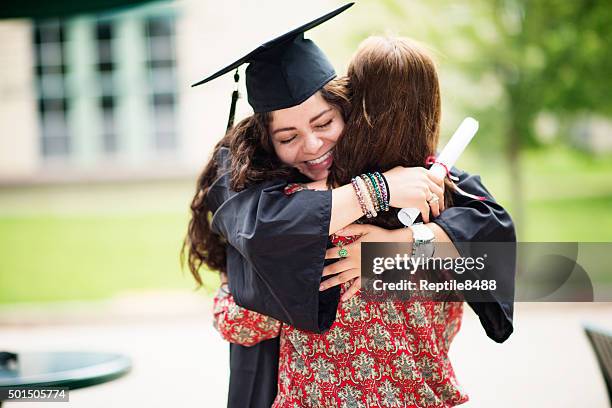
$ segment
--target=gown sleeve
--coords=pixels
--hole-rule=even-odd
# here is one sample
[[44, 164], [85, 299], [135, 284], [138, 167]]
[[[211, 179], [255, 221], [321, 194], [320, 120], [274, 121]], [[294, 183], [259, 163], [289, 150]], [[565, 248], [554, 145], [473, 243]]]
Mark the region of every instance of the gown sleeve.
[[222, 287], [220, 287], [213, 301], [213, 325], [225, 340], [229, 342], [249, 347], [259, 343], [265, 340], [279, 336], [281, 324], [278, 320], [241, 307], [235, 303], [232, 295]]
[[212, 185], [207, 196], [207, 202], [213, 213], [211, 224], [213, 232], [223, 235], [227, 242], [227, 269], [230, 291], [238, 305], [284, 322], [301, 329], [319, 333], [326, 331], [334, 322], [339, 299], [340, 288], [319, 292], [322, 271], [324, 267], [331, 213], [331, 191], [303, 190], [289, 196], [283, 194], [287, 181], [277, 180], [262, 182], [239, 192], [231, 191], [229, 177], [229, 151], [223, 147], [218, 158], [220, 176]]
[[513, 222], [506, 210], [496, 202], [481, 182], [480, 177], [453, 168], [451, 174], [460, 178], [457, 185], [463, 190], [472, 194], [486, 197], [482, 201], [455, 193], [453, 197], [453, 206], [442, 212], [433, 222], [439, 225], [447, 234], [454, 244], [462, 257], [476, 256], [472, 251], [476, 246], [469, 244], [475, 242], [501, 242], [514, 243], [507, 247], [508, 251], [501, 257], [489, 258], [487, 262], [494, 277], [504, 289], [503, 299], [490, 292], [484, 294], [488, 301], [480, 302], [467, 302], [478, 316], [487, 336], [499, 343], [504, 342], [513, 332], [514, 289], [515, 281], [516, 260], [515, 253], [516, 236]]

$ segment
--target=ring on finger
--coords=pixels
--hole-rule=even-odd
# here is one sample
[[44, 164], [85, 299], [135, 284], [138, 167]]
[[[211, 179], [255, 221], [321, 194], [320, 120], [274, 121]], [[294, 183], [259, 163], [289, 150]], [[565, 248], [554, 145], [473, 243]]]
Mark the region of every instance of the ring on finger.
[[339, 245], [338, 256], [341, 258], [345, 258], [348, 256], [348, 252], [346, 248], [345, 249], [341, 243]]
[[433, 193], [431, 193], [431, 195], [427, 201], [427, 202], [431, 203], [435, 203], [439, 201], [439, 197]]

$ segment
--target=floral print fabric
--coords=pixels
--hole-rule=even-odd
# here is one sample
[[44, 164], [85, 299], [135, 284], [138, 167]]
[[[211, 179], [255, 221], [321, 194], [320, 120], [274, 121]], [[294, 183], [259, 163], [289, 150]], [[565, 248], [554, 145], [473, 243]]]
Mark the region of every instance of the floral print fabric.
[[247, 346], [251, 346], [265, 340], [277, 337], [280, 333], [281, 324], [278, 320], [238, 306], [231, 295], [225, 288], [221, 287], [218, 291], [213, 302], [213, 325], [219, 332], [226, 341]]
[[225, 340], [249, 346], [281, 334], [280, 347], [278, 394], [273, 407], [448, 407], [464, 403], [468, 399], [457, 383], [448, 355], [449, 345], [460, 328], [463, 306], [460, 302], [366, 302], [358, 295], [340, 304], [336, 321], [326, 334], [317, 334], [297, 329], [268, 317], [242, 308], [235, 304], [231, 295], [219, 292], [215, 300], [215, 324]]

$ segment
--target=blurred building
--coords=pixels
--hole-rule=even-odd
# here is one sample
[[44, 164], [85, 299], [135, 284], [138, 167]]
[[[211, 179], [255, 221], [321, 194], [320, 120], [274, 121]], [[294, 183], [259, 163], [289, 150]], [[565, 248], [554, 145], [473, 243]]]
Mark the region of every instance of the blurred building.
[[[255, 33], [250, 22], [265, 18], [274, 20], [274, 13], [278, 13], [280, 21], [288, 27], [305, 18], [298, 5], [290, 7], [294, 20], [283, 18], [290, 6], [266, 8], [252, 0], [233, 6], [204, 1], [187, 0], [175, 2], [156, 2], [128, 9], [61, 19], [0, 21], [0, 184], [10, 184], [178, 177], [191, 176], [202, 166], [214, 144], [224, 133], [233, 83], [230, 75], [203, 87], [190, 88], [190, 84], [219, 68], [237, 56], [237, 49], [248, 50], [277, 30], [260, 23]], [[237, 116], [248, 113], [248, 104], [242, 99]], [[335, 3], [321, 0], [319, 11], [330, 9]]]
[[180, 90], [177, 63], [176, 11], [174, 7], [156, 5], [123, 12], [80, 16], [64, 19], [49, 19], [37, 21], [17, 20], [2, 23], [1, 31], [3, 55], [7, 63], [2, 65], [2, 98], [0, 114], [2, 129], [0, 136], [0, 179], [9, 182], [45, 181], [90, 178], [130, 177], [141, 171], [144, 164], [157, 163], [175, 172], [185, 171], [180, 167], [182, 142], [180, 132]]

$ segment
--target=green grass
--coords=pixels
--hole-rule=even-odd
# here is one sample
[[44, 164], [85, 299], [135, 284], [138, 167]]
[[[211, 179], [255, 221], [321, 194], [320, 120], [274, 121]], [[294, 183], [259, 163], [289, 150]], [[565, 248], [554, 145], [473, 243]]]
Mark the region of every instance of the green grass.
[[[521, 175], [523, 183], [523, 198], [526, 204], [533, 200], [552, 200], [582, 197], [596, 197], [612, 195], [612, 155], [600, 156], [593, 156], [562, 146], [541, 150], [530, 151], [523, 153], [521, 161]], [[471, 173], [480, 174], [485, 184], [500, 201], [507, 203], [511, 202], [510, 189], [510, 178], [507, 164], [503, 157], [496, 156], [480, 155], [476, 152], [470, 151], [460, 158], [458, 165]]]
[[[179, 252], [186, 223], [186, 216], [179, 214], [52, 216], [54, 215], [31, 215], [0, 217], [0, 302], [5, 303], [35, 301], [46, 301], [105, 298], [126, 291], [153, 289], [189, 289], [195, 286], [189, 271], [182, 272], [179, 265]], [[214, 276], [210, 273], [205, 275], [209, 289], [214, 286]]]
[[604, 196], [535, 200], [527, 203], [527, 211], [523, 226], [525, 237], [522, 241], [560, 242], [612, 242], [612, 194]]

